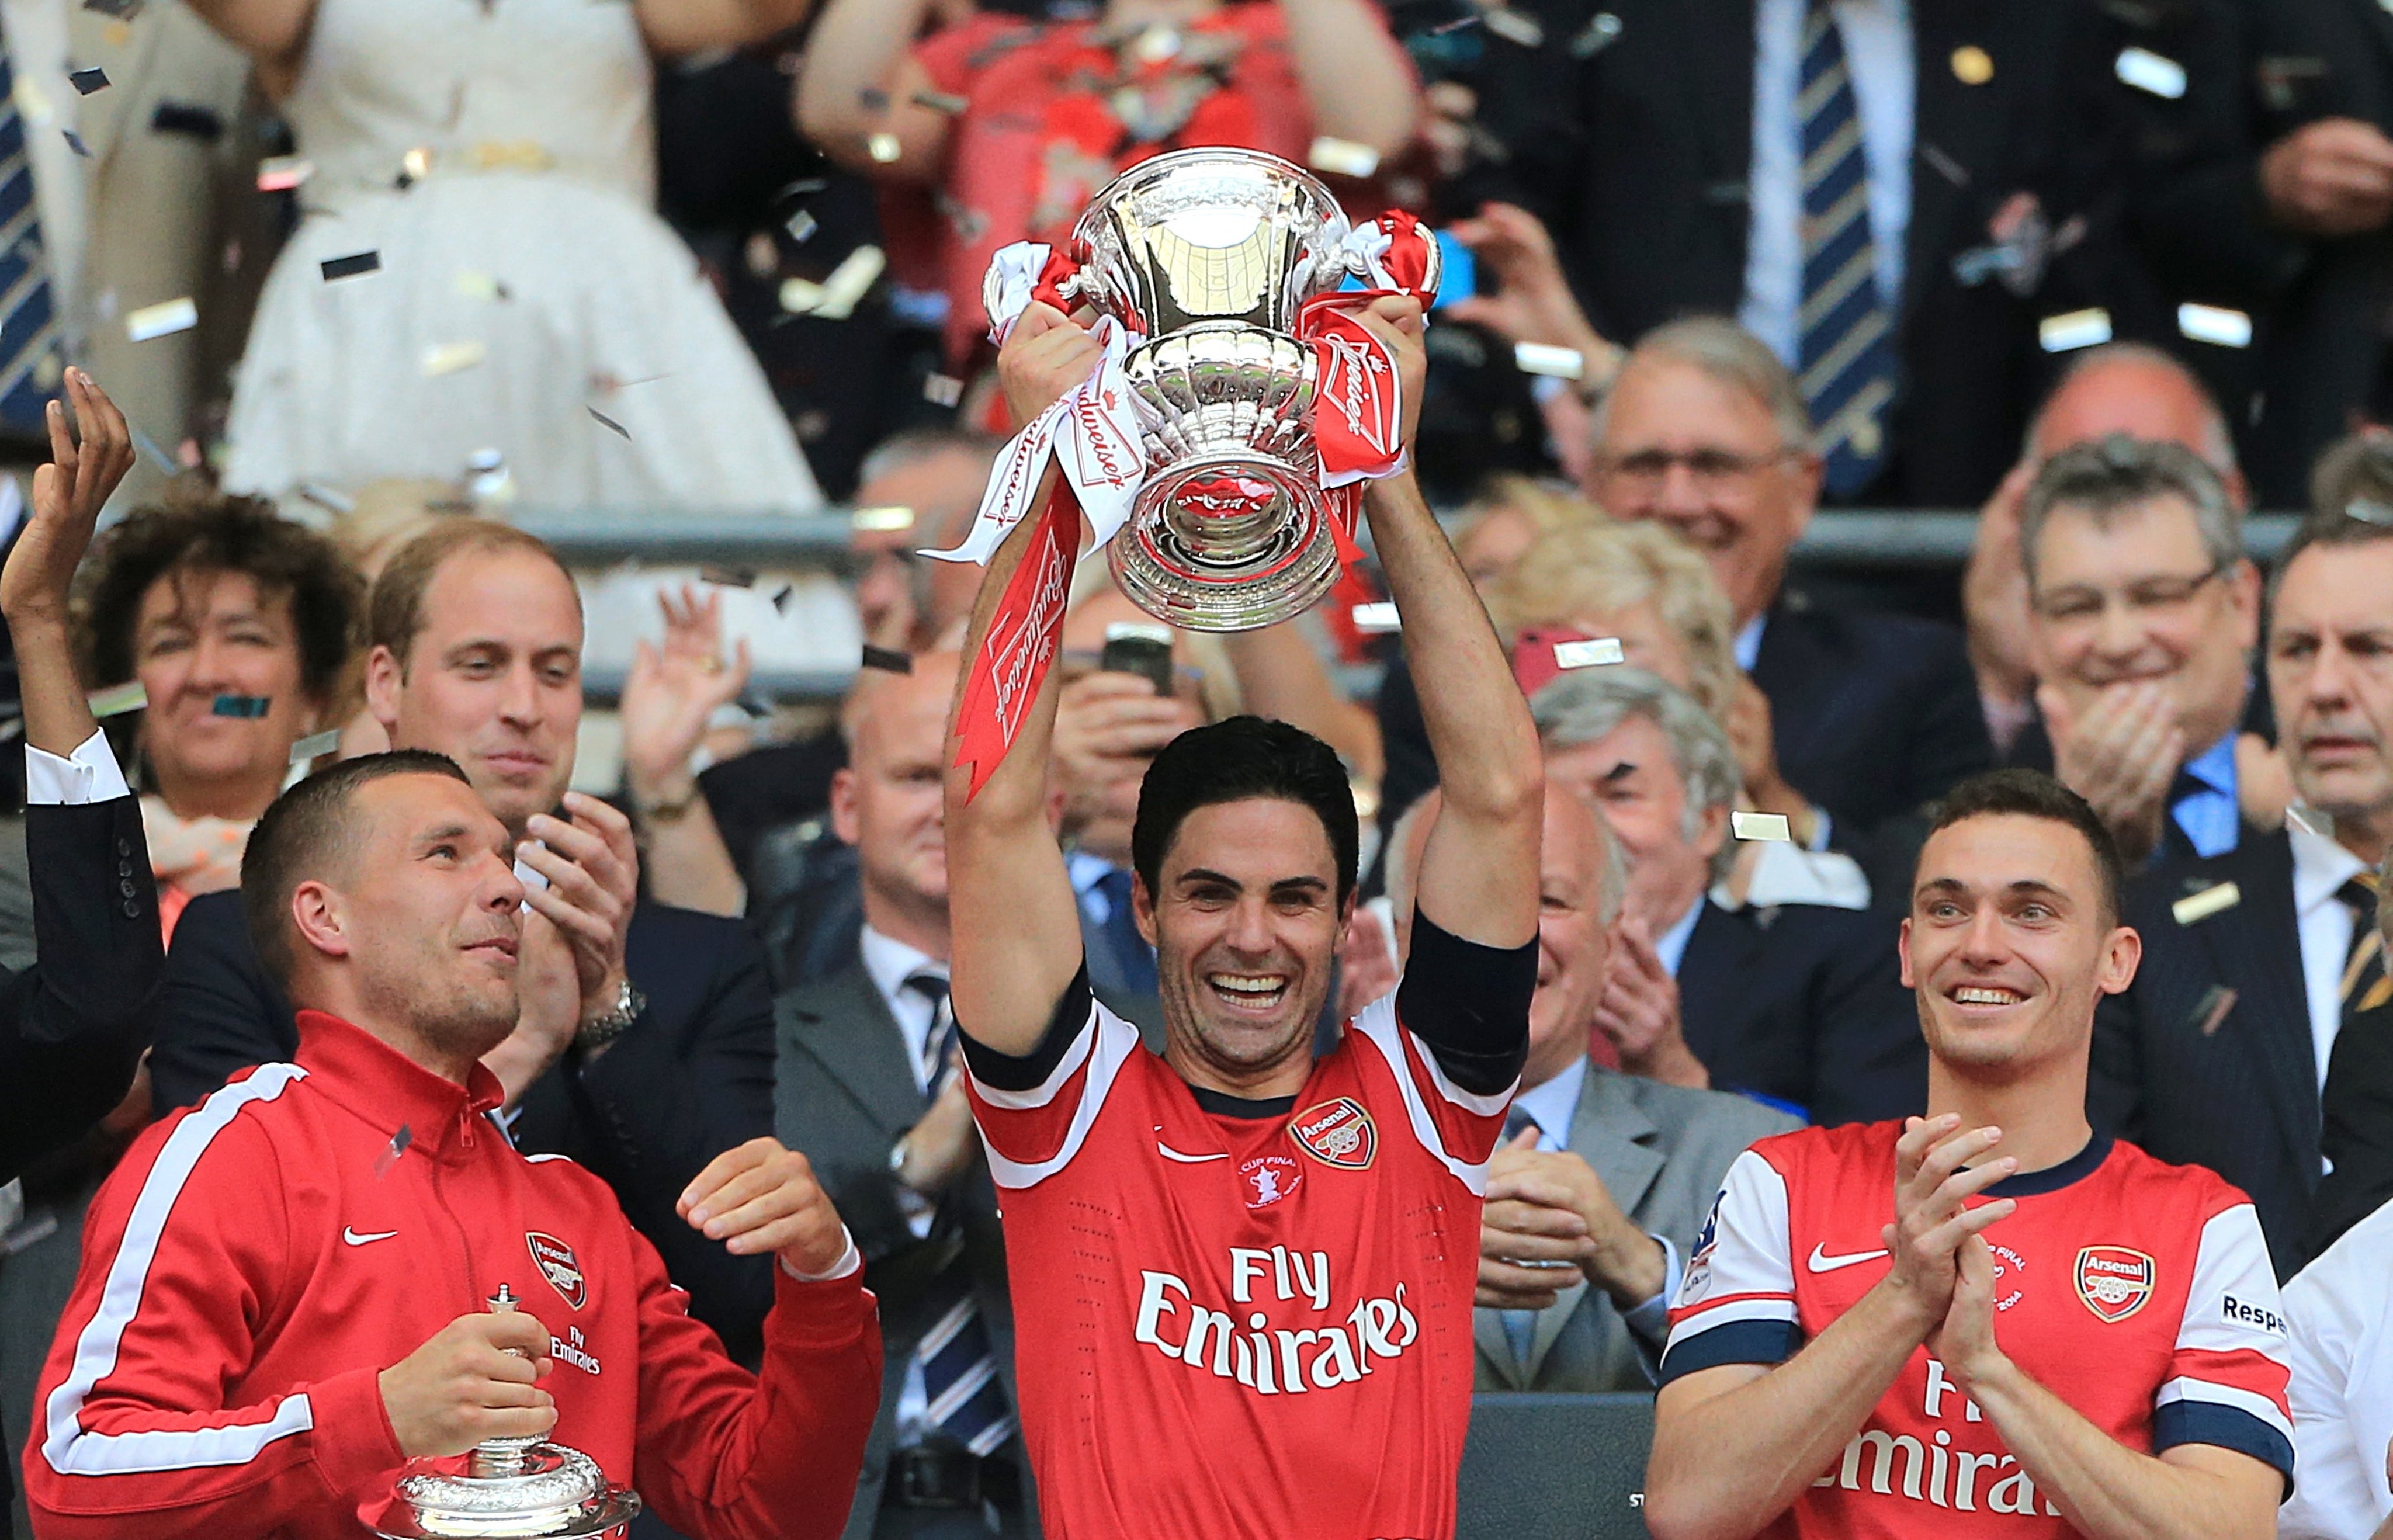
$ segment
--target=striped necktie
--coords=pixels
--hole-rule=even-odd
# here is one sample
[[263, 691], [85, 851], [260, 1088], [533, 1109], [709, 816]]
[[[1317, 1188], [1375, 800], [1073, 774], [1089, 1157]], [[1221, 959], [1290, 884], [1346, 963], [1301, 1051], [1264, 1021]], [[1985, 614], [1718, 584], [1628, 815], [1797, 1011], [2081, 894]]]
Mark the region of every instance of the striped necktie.
[[23, 120], [13, 96], [13, 71], [0, 35], [0, 430], [33, 436], [45, 435], [44, 406], [58, 384], [60, 370], [59, 324], [53, 307], [47, 260], [43, 245]]
[[2354, 1017], [2377, 1009], [2393, 998], [2393, 978], [2387, 977], [2383, 936], [2377, 922], [2377, 892], [2373, 877], [2363, 874], [2346, 882], [2335, 895], [2354, 912], [2354, 935], [2338, 987], [2344, 1026], [2348, 1026]]
[[1819, 448], [1825, 459], [1825, 491], [1832, 497], [1850, 496], [1873, 480], [1885, 460], [1885, 415], [1894, 395], [1896, 369], [1890, 309], [1879, 288], [1876, 248], [1869, 215], [1869, 176], [1860, 117], [1841, 33], [1826, 0], [1811, 0], [1805, 20], [1797, 111], [1801, 135], [1802, 270], [1798, 366], [1800, 390], [1817, 428]]
[[[922, 1432], [951, 1438], [979, 1456], [992, 1453], [1012, 1435], [1015, 1424], [998, 1375], [993, 1341], [979, 1309], [967, 1252], [959, 1247], [931, 1286], [932, 1294], [947, 1307], [913, 1351], [926, 1403]], [[920, 1064], [927, 1101], [936, 1098], [954, 1035], [949, 982], [931, 972], [907, 978], [903, 986], [929, 998], [933, 1012]]]
[[917, 1066], [926, 1101], [935, 1100], [940, 1089], [943, 1073], [955, 1038], [948, 981], [935, 973], [924, 972], [908, 977], [901, 986], [923, 997], [930, 1004], [931, 1015]]

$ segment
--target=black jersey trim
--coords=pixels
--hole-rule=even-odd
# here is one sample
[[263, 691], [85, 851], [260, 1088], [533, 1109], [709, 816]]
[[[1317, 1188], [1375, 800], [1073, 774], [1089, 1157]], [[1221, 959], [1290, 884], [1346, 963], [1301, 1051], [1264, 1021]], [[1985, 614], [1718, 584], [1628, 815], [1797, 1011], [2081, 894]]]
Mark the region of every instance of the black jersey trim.
[[1094, 1004], [1085, 961], [1059, 999], [1040, 1038], [1027, 1055], [1015, 1056], [989, 1047], [973, 1036], [968, 1024], [959, 1021], [961, 1041], [968, 1067], [980, 1083], [1000, 1090], [1021, 1092], [1035, 1090], [1049, 1079], [1079, 1037], [1093, 1025]]
[[2114, 1142], [2110, 1136], [2097, 1131], [2079, 1152], [2060, 1163], [2038, 1170], [2022, 1172], [1996, 1182], [1983, 1191], [1987, 1198], [2015, 1198], [2041, 1195], [2059, 1191], [2095, 1174], [2108, 1157]]
[[1243, 1098], [1211, 1089], [1190, 1084], [1189, 1089], [1200, 1109], [1210, 1114], [1247, 1119], [1262, 1120], [1287, 1116], [1292, 1114], [1297, 1098], [1293, 1095], [1266, 1098]]
[[2221, 1447], [2246, 1455], [2276, 1468], [2284, 1479], [2284, 1497], [2293, 1493], [2295, 1457], [2292, 1444], [2278, 1429], [2244, 1410], [2215, 1403], [2182, 1399], [2158, 1405], [2152, 1419], [2152, 1448], [2155, 1455], [2171, 1447], [2192, 1443]]
[[1800, 1327], [1793, 1321], [1746, 1320], [1727, 1323], [1672, 1343], [1664, 1353], [1658, 1381], [1665, 1385], [1690, 1373], [1731, 1364], [1778, 1365], [1793, 1356], [1801, 1343]]
[[1398, 1022], [1424, 1042], [1451, 1082], [1472, 1095], [1490, 1096], [1505, 1091], [1519, 1077], [1527, 1053], [1529, 1005], [1536, 985], [1537, 944], [1535, 938], [1515, 949], [1488, 946], [1455, 937], [1423, 913], [1416, 912], [1409, 955], [1394, 1004]]

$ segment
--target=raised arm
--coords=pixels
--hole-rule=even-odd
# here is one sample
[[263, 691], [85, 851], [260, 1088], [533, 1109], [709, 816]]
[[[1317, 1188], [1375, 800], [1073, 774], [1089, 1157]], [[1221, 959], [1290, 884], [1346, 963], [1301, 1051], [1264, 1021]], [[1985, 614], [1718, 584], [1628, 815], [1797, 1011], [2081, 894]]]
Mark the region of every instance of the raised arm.
[[[1428, 839], [1417, 882], [1417, 907], [1445, 931], [1466, 941], [1504, 949], [1523, 946], [1536, 934], [1543, 770], [1536, 727], [1481, 602], [1409, 470], [1370, 484], [1365, 505], [1388, 586], [1404, 621], [1404, 646], [1437, 764], [1445, 808]], [[1406, 443], [1415, 436], [1425, 360], [1419, 305], [1407, 297], [1377, 300], [1361, 317], [1392, 348], [1403, 374]]]
[[[909, 53], [933, 9], [933, 0], [831, 0], [811, 37], [794, 95], [795, 116], [802, 133], [833, 161], [866, 175], [912, 181], [931, 180], [944, 154], [948, 129], [947, 116], [914, 100], [931, 83]], [[894, 135], [900, 150], [895, 162], [875, 162], [870, 151], [870, 137], [878, 132]]]
[[1391, 34], [1377, 7], [1365, 0], [1281, 0], [1291, 53], [1318, 133], [1370, 146], [1384, 157], [1395, 155], [1409, 141], [1419, 106], [1419, 89], [1402, 49]]
[[[1020, 1057], [1033, 1051], [1083, 960], [1078, 907], [1047, 812], [1048, 766], [1062, 675], [1052, 668], [1025, 711], [1010, 751], [975, 794], [970, 794], [972, 770], [957, 767], [958, 728], [952, 712], [948, 736], [945, 822], [952, 934], [952, 1002], [957, 1025], [986, 1047]], [[999, 359], [1000, 374], [1015, 420], [1026, 423], [1089, 374], [1099, 350], [1088, 333], [1053, 308], [1034, 302], [1018, 320]], [[983, 669], [1000, 598], [1043, 526], [1035, 515], [1021, 521], [987, 565], [969, 626], [958, 699]], [[1057, 479], [1052, 465], [1032, 506], [1043, 509]]]

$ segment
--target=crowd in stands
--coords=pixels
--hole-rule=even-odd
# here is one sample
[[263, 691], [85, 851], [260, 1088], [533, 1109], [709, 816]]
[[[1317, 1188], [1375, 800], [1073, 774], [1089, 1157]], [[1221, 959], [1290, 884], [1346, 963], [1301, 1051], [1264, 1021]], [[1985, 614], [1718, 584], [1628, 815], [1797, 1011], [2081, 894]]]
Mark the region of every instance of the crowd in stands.
[[[72, 1142], [0, 1168], [0, 1487], [44, 1416], [33, 1396], [93, 1194], [137, 1131], [294, 1048], [299, 1028], [237, 892], [251, 829], [307, 769], [395, 748], [445, 753], [525, 852], [524, 1020], [490, 1063], [518, 1148], [569, 1156], [606, 1181], [735, 1359], [763, 1353], [770, 1259], [729, 1256], [679, 1221], [675, 1200], [710, 1159], [765, 1134], [807, 1156], [859, 1247], [885, 1335], [884, 1384], [849, 1537], [1038, 1532], [1013, 1399], [1015, 1314], [992, 1184], [954, 1062], [942, 742], [981, 569], [919, 557], [961, 539], [1009, 432], [980, 297], [990, 254], [1016, 240], [1057, 241], [1112, 175], [1166, 149], [1235, 144], [1308, 164], [1357, 215], [1406, 207], [1449, 237], [1451, 289], [1430, 320], [1419, 468], [1533, 711], [1548, 786], [1530, 1058], [1490, 1186], [1475, 1338], [1482, 1391], [1650, 1390], [1680, 1284], [1731, 1163], [1768, 1134], [1924, 1112], [1929, 1055], [1896, 945], [1937, 800], [1997, 765], [2046, 771], [2089, 803], [2125, 857], [2143, 966], [2097, 1013], [2087, 1107], [2095, 1128], [2249, 1194], [2286, 1296], [2301, 1475], [2282, 1533], [2362, 1540], [2386, 1520], [2393, 1415], [2393, 995], [2383, 892], [2393, 834], [2393, 11], [2361, 0], [0, 0], [0, 461], [30, 470], [51, 453], [41, 406], [76, 364], [124, 407], [137, 458], [74, 581], [72, 658], [137, 799], [163, 967], [120, 1103]], [[1184, 731], [1246, 713], [1294, 724], [1338, 751], [1363, 818], [1362, 881], [1323, 1038], [1400, 981], [1438, 768], [1402, 651], [1355, 618], [1380, 596], [1366, 562], [1314, 615], [1225, 636], [1160, 627], [1086, 560], [1072, 579], [1049, 782], [1096, 998], [1162, 1045], [1156, 953], [1135, 920], [1132, 833], [1145, 766]], [[854, 511], [840, 566], [577, 568], [511, 521], [527, 514], [614, 524]], [[1899, 591], [1807, 586], [1797, 550], [1822, 508], [1975, 519], [1966, 570]], [[0, 962], [32, 964], [44, 874], [0, 839]], [[1585, 1234], [1568, 1287], [1512, 1259], [1562, 1209]], [[840, 698], [776, 698], [758, 681], [779, 669], [854, 671]], [[2282, 554], [2255, 559], [2254, 513], [2300, 516]], [[933, 1359], [961, 1339], [985, 1373], [961, 1394]]]

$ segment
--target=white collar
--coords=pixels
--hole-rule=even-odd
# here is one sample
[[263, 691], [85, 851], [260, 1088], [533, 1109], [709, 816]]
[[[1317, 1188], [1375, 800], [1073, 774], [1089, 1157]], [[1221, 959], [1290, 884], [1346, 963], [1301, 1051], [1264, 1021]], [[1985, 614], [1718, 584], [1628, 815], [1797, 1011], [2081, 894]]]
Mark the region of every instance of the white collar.
[[2291, 817], [2286, 821], [2294, 865], [2293, 882], [2297, 914], [2308, 914], [2334, 898], [2345, 883], [2367, 870], [2366, 864], [2340, 844], [2310, 831]]
[[907, 979], [927, 972], [944, 980], [948, 977], [948, 966], [913, 946], [866, 925], [862, 931], [859, 944], [862, 961], [869, 975], [885, 1000], [895, 1003]]

